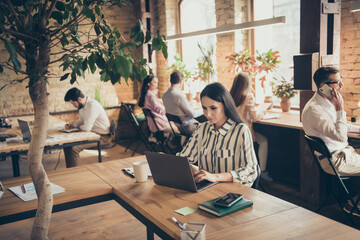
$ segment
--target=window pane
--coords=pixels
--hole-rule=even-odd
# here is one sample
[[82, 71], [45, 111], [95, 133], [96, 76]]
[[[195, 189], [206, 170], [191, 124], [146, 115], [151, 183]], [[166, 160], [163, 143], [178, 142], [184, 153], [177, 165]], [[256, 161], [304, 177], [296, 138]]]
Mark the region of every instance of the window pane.
[[[266, 80], [267, 84], [274, 77], [280, 79], [283, 77], [287, 80], [291, 80], [293, 77], [293, 55], [299, 54], [300, 48], [300, 0], [254, 0], [254, 14], [255, 20], [270, 18], [280, 16], [285, 16], [286, 20], [286, 23], [261, 27], [255, 29], [255, 40], [254, 38], [255, 49], [261, 53], [272, 49], [280, 52], [280, 60], [282, 61], [276, 71], [267, 75]], [[257, 102], [262, 102], [264, 97], [264, 91], [259, 82], [257, 80], [256, 87]], [[299, 95], [296, 95], [292, 100], [292, 107], [299, 107]], [[275, 104], [279, 106], [280, 99], [274, 98]], [[271, 91], [270, 85], [266, 91]]]

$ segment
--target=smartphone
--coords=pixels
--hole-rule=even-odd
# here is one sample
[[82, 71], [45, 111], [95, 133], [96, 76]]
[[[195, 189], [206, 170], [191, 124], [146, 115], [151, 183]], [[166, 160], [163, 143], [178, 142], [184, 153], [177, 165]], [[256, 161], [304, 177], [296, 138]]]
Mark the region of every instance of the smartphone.
[[243, 198], [243, 195], [241, 194], [233, 193], [229, 193], [214, 201], [214, 205], [222, 207], [230, 207], [237, 202]]
[[323, 86], [319, 88], [320, 93], [321, 92], [329, 98], [333, 98], [332, 97], [331, 89], [332, 90], [327, 84], [324, 84]]

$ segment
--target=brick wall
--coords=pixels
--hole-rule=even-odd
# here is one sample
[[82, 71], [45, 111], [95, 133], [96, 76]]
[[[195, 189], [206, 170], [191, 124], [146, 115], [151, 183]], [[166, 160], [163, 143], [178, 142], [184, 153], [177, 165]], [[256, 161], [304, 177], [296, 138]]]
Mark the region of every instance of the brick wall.
[[360, 12], [350, 12], [350, 0], [342, 0], [341, 23], [341, 34], [340, 57], [340, 69], [344, 84], [343, 91], [344, 100], [345, 104], [345, 110], [349, 119], [351, 116], [360, 117], [360, 109], [358, 103], [360, 100], [360, 32]]
[[[216, 54], [217, 64], [218, 82], [224, 84], [227, 89], [230, 89], [234, 76], [234, 69], [229, 70], [229, 62], [224, 58], [229, 55], [235, 51], [235, 32], [230, 32], [232, 33], [220, 34], [217, 35], [217, 49]], [[215, 0], [216, 16], [216, 26], [219, 27], [226, 25], [235, 24], [235, 20], [234, 15], [235, 15], [234, 10], [235, 5], [233, 0]]]
[[[138, 83], [133, 83], [129, 78], [129, 87], [122, 78], [121, 83], [114, 86], [110, 83], [101, 82], [98, 72], [93, 75], [86, 73], [86, 79], [80, 79], [73, 86], [67, 81], [60, 82], [59, 77], [64, 74], [58, 66], [50, 66], [49, 71], [58, 77], [49, 78], [48, 92], [49, 94], [49, 108], [50, 112], [60, 112], [74, 109], [72, 105], [64, 102], [64, 96], [67, 90], [75, 86], [82, 90], [88, 96], [94, 98], [96, 89], [100, 92], [101, 103], [105, 106], [115, 106], [123, 100], [133, 99], [138, 96]], [[11, 116], [33, 114], [33, 108], [26, 86], [28, 81], [24, 81], [22, 84], [12, 84], [0, 91], [0, 116], [4, 115]], [[129, 39], [130, 30], [136, 23], [135, 10], [133, 6], [126, 6], [121, 9], [114, 7], [110, 9], [105, 9], [105, 15], [108, 23], [113, 27], [117, 27], [126, 39]], [[6, 69], [0, 76], [0, 87], [14, 79], [21, 79], [21, 77]], [[9, 57], [2, 42], [0, 45], [0, 62], [6, 61]]]

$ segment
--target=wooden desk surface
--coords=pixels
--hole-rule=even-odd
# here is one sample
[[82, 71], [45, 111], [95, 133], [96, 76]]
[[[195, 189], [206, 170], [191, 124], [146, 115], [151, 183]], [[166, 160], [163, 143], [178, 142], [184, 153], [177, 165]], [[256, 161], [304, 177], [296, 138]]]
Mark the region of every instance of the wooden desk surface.
[[[114, 193], [149, 220], [155, 224], [173, 238], [180, 239], [180, 235], [179, 228], [172, 222], [171, 217], [175, 216], [180, 222], [199, 222], [206, 223], [206, 235], [213, 239], [234, 239], [236, 231], [243, 231], [240, 233], [250, 237], [254, 234], [245, 228], [251, 229], [253, 225], [257, 226], [256, 231], [259, 235], [255, 239], [264, 239], [264, 236], [269, 237], [267, 232], [272, 228], [272, 235], [274, 239], [285, 238], [291, 234], [298, 237], [316, 232], [319, 236], [327, 232], [328, 227], [336, 227], [339, 232], [345, 232], [352, 236], [360, 236], [360, 231], [356, 230], [322, 217], [290, 203], [267, 194], [236, 183], [221, 183], [198, 193], [191, 193], [186, 191], [174, 189], [156, 185], [151, 178], [145, 183], [136, 183], [134, 178], [130, 178], [121, 171], [122, 168], [132, 166], [132, 162], [145, 160], [145, 156], [142, 156], [130, 159], [125, 159], [98, 164], [89, 165], [88, 168], [114, 188]], [[253, 207], [245, 209], [227, 216], [220, 218], [200, 210], [186, 216], [181, 216], [173, 211], [185, 207], [197, 209], [198, 203], [203, 202], [230, 192], [238, 192], [244, 194], [245, 198], [251, 199], [254, 203]], [[277, 221], [283, 221], [282, 227]], [[319, 221], [319, 225], [312, 224]], [[268, 223], [272, 227], [267, 227]], [[222, 234], [218, 235], [219, 232], [223, 232]]]
[[275, 111], [266, 111], [270, 114], [279, 115], [280, 117], [281, 118], [267, 119], [263, 120], [259, 120], [255, 122], [260, 124], [276, 126], [290, 128], [298, 129], [302, 130], [303, 128], [302, 124], [300, 121], [300, 115], [299, 111], [295, 111], [285, 112], [277, 111], [273, 110]]
[[[49, 146], [60, 145], [67, 143], [79, 142], [84, 141], [89, 141], [96, 140], [100, 139], [100, 135], [90, 132], [83, 132], [88, 134], [82, 136], [76, 133], [80, 133], [82, 132], [70, 133], [63, 133], [58, 130], [49, 130], [48, 132], [48, 136], [58, 136], [58, 138], [50, 139], [50, 141], [45, 141], [45, 146]], [[30, 143], [26, 143], [22, 141], [18, 141], [20, 142], [16, 142], [8, 143], [6, 147], [0, 147], [0, 152], [6, 152], [17, 151], [28, 150], [30, 145]]]
[[[53, 195], [54, 197], [54, 205], [92, 197], [108, 194], [113, 192], [113, 188], [107, 184], [88, 169], [83, 167], [75, 167], [77, 168], [66, 169], [48, 173], [49, 180], [53, 183], [65, 188], [65, 192]], [[5, 216], [18, 213], [36, 209], [37, 207], [37, 200], [35, 200], [24, 202], [7, 189], [7, 188], [31, 182], [32, 181], [30, 177], [19, 177], [1, 181], [5, 189], [6, 189], [0, 201], [0, 216]]]

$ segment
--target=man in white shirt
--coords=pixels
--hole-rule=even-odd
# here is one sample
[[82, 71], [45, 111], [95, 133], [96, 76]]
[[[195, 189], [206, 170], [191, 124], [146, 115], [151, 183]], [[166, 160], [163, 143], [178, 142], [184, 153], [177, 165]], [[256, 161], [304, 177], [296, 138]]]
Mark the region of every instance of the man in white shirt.
[[[111, 143], [110, 124], [108, 117], [104, 109], [99, 102], [95, 100], [85, 96], [80, 90], [76, 88], [71, 88], [66, 94], [64, 98], [65, 102], [70, 102], [73, 106], [79, 109], [79, 119], [71, 124], [66, 124], [65, 128], [68, 129], [75, 128], [79, 128], [84, 131], [89, 131], [94, 132], [100, 135], [100, 139], [101, 145], [107, 145]], [[91, 144], [78, 145], [64, 148], [64, 151], [66, 163], [66, 167], [73, 167], [78, 165], [79, 153], [84, 149], [94, 147], [98, 145], [95, 143], [89, 143]]]
[[[346, 117], [346, 113], [344, 110], [344, 101], [341, 92], [343, 85], [344, 85], [338, 69], [331, 67], [320, 67], [315, 73], [313, 78], [318, 90], [305, 106], [302, 115], [302, 121], [304, 130], [307, 135], [321, 138], [327, 146], [333, 157], [331, 160], [338, 173], [342, 176], [360, 176], [360, 156], [348, 143], [347, 132], [360, 132], [360, 127], [347, 123]], [[328, 162], [325, 159], [320, 161], [322, 167], [327, 173], [334, 174]], [[330, 87], [330, 88], [327, 94], [326, 87], [322, 87], [326, 84]], [[355, 184], [354, 190], [359, 190], [358, 183]], [[346, 206], [344, 210], [348, 212], [350, 208]], [[357, 210], [354, 214], [360, 216]]]
[[170, 76], [170, 80], [171, 86], [164, 94], [162, 98], [165, 107], [166, 113], [168, 113], [179, 117], [182, 122], [182, 126], [177, 126], [182, 133], [187, 135], [191, 135], [197, 127], [198, 123], [199, 122], [194, 119], [204, 114], [201, 108], [196, 110], [192, 108], [187, 100], [186, 96], [180, 90], [183, 83], [184, 74], [178, 70], [174, 70]]

